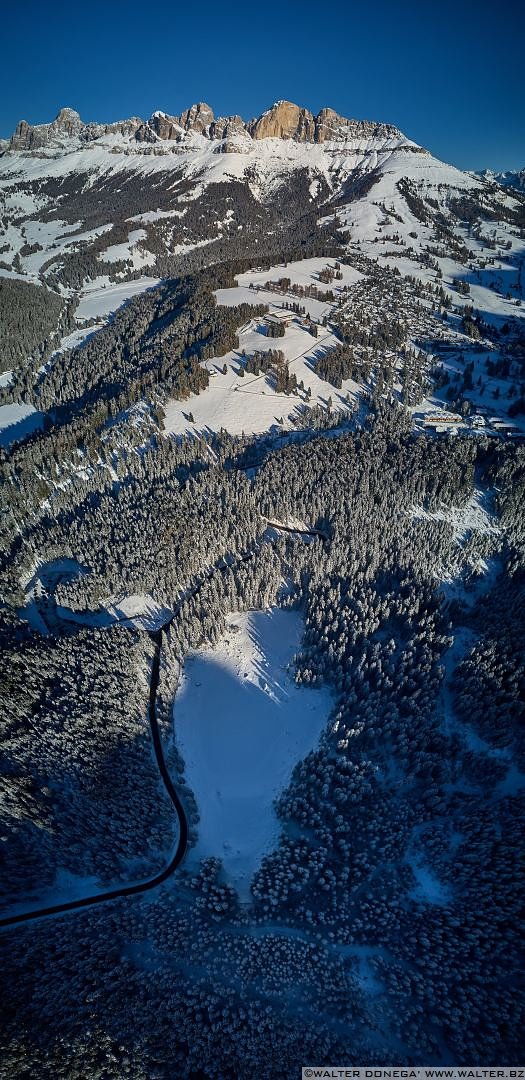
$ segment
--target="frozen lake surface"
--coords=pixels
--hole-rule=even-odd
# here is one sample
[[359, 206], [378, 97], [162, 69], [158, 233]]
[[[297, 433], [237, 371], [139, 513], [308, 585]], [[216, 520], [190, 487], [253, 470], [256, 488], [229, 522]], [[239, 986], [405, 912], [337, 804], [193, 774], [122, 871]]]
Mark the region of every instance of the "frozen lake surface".
[[276, 797], [288, 784], [294, 765], [316, 746], [334, 703], [328, 690], [297, 687], [287, 668], [299, 647], [304, 626], [299, 613], [275, 609], [269, 612], [252, 612], [230, 616], [226, 633], [217, 646], [193, 651], [186, 660], [183, 677], [175, 699], [174, 716], [177, 745], [185, 761], [186, 778], [195, 795], [200, 815], [197, 846], [191, 850], [187, 864], [192, 869], [203, 857], [221, 857], [229, 881], [235, 885], [242, 899], [249, 899], [250, 883], [264, 853], [271, 851], [281, 830], [272, 805]]

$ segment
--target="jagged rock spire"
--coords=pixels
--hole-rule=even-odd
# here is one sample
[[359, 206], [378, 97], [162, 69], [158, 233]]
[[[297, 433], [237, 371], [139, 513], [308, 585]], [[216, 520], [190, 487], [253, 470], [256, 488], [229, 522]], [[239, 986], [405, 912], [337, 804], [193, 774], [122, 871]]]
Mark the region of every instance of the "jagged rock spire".
[[344, 140], [351, 136], [360, 137], [400, 135], [397, 129], [390, 125], [346, 119], [330, 108], [323, 108], [317, 115], [288, 101], [280, 100], [259, 117], [246, 124], [239, 115], [215, 119], [212, 108], [204, 102], [196, 103], [179, 115], [171, 115], [158, 110], [145, 122], [136, 117], [111, 124], [84, 124], [76, 111], [70, 108], [62, 108], [52, 123], [32, 126], [25, 121], [19, 123], [9, 143], [10, 150], [30, 151], [51, 145], [62, 145], [72, 138], [78, 138], [83, 142], [93, 141], [107, 134], [119, 134], [126, 139], [150, 143], [161, 141], [181, 140], [187, 132], [195, 132], [209, 139], [233, 141], [239, 137], [256, 139], [274, 138], [305, 143], [319, 143]]

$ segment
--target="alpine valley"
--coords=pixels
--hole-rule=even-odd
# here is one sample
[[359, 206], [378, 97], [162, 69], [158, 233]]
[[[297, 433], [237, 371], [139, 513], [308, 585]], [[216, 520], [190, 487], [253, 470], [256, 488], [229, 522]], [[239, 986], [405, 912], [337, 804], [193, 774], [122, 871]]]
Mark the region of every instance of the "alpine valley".
[[3, 1076], [44, 1080], [292, 1080], [301, 1064], [358, 1061], [362, 1065], [519, 1065], [525, 1027], [520, 989], [520, 855], [525, 777], [525, 197], [523, 174], [467, 173], [440, 161], [389, 123], [354, 120], [280, 101], [254, 120], [215, 116], [208, 104], [111, 123], [86, 123], [68, 107], [47, 125], [20, 124], [0, 146], [0, 530], [2, 942], [10, 990], [2, 1022]]

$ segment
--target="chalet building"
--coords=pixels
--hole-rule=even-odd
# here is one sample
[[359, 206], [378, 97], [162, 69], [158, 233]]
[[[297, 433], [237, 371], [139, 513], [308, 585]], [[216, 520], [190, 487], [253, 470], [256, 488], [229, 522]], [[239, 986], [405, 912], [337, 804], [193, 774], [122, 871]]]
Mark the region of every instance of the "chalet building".
[[285, 310], [280, 310], [269, 314], [264, 317], [264, 321], [266, 325], [283, 325], [287, 327], [291, 324], [295, 317], [295, 313]]
[[427, 414], [424, 419], [425, 428], [432, 428], [435, 430], [447, 430], [460, 424], [463, 422], [463, 418], [455, 413], [441, 413]]

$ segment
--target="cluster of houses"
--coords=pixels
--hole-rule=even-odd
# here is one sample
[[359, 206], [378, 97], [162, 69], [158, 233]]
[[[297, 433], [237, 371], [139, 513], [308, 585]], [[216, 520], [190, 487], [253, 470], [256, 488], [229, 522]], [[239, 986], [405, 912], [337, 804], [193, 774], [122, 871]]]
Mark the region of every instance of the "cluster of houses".
[[450, 432], [457, 429], [459, 425], [464, 425], [480, 431], [488, 430], [522, 442], [523, 437], [517, 425], [496, 416], [488, 416], [486, 410], [481, 410], [475, 414], [466, 418], [448, 411], [429, 413], [424, 416], [424, 428], [436, 432]]

